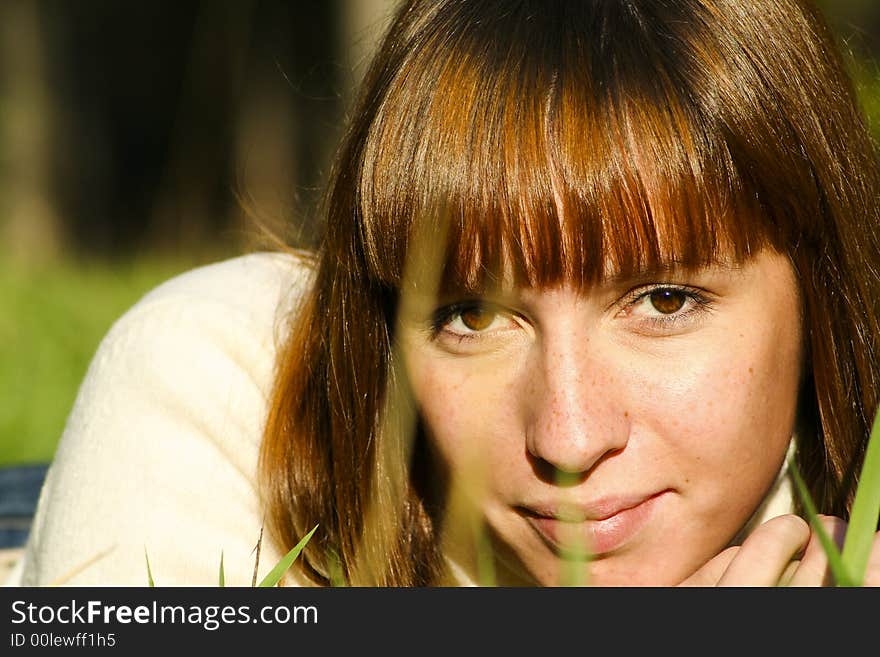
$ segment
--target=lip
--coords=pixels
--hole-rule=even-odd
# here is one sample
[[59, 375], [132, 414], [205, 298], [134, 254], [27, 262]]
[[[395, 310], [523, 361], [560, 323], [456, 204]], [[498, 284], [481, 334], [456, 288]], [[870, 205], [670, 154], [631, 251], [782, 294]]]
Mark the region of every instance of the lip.
[[631, 541], [650, 520], [668, 489], [646, 495], [625, 496], [604, 498], [585, 505], [565, 506], [565, 514], [581, 520], [558, 520], [560, 505], [533, 505], [518, 507], [519, 512], [546, 543], [559, 554], [579, 546], [585, 548], [591, 556], [608, 554], [621, 548]]

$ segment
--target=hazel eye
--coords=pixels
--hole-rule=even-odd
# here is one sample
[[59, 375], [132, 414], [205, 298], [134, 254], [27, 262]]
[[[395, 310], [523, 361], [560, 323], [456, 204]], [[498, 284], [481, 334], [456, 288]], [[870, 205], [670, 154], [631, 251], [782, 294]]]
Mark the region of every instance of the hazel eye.
[[650, 302], [654, 309], [663, 314], [673, 314], [681, 310], [687, 302], [688, 298], [687, 294], [679, 290], [666, 288], [653, 291], [649, 295]]
[[641, 288], [634, 290], [624, 302], [625, 309], [623, 314], [636, 322], [636, 330], [658, 335], [667, 334], [679, 329], [696, 326], [700, 319], [713, 309], [714, 301], [703, 291], [697, 288], [674, 285], [654, 285], [647, 289]]
[[467, 300], [437, 309], [430, 319], [429, 326], [433, 338], [438, 338], [442, 336], [458, 340], [485, 339], [498, 336], [520, 326], [512, 313], [504, 307], [481, 300]]
[[459, 311], [459, 316], [464, 326], [468, 329], [474, 331], [482, 331], [487, 329], [493, 322], [497, 316], [497, 312], [490, 308], [482, 306], [473, 306]]

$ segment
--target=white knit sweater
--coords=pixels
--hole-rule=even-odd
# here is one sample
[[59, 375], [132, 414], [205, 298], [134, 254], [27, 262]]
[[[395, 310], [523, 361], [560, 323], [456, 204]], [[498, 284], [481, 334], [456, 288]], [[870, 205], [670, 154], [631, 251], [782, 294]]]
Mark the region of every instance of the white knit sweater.
[[[82, 384], [43, 488], [24, 556], [12, 578], [24, 585], [147, 585], [147, 554], [155, 585], [217, 585], [221, 552], [227, 585], [251, 585], [262, 519], [255, 483], [258, 450], [276, 353], [285, 333], [285, 316], [306, 285], [309, 270], [292, 256], [260, 252], [192, 270], [169, 281], [149, 293], [116, 322], [99, 347]], [[265, 539], [261, 546], [259, 578], [266, 574], [280, 557]]]
[[[258, 453], [277, 352], [285, 336], [289, 313], [309, 281], [311, 270], [293, 255], [257, 253], [194, 269], [167, 282], [150, 292], [115, 323], [98, 349], [80, 389], [43, 488], [27, 546], [6, 584], [32, 586], [55, 584], [144, 586], [148, 583], [147, 556], [155, 585], [217, 586], [221, 553], [227, 586], [251, 586], [263, 518], [255, 482]], [[791, 491], [784, 467], [776, 486], [754, 518], [754, 523], [791, 510]], [[265, 538], [262, 544], [258, 581], [282, 557]], [[450, 564], [455, 580], [464, 585], [472, 584], [455, 564]]]

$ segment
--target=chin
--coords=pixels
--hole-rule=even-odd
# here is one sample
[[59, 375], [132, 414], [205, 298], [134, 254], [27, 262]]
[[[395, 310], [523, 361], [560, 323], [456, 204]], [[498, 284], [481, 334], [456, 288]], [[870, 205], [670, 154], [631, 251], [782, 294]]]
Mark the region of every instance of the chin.
[[634, 554], [623, 555], [605, 555], [589, 562], [574, 563], [566, 561], [555, 556], [551, 559], [533, 564], [528, 570], [531, 574], [533, 585], [554, 587], [563, 586], [628, 587], [667, 587], [676, 586], [693, 571], [683, 561], [670, 563], [665, 559], [656, 555]]
[[606, 587], [666, 587], [675, 585], [681, 580], [666, 573], [657, 572], [654, 568], [615, 569], [610, 572], [605, 572], [600, 568], [593, 568], [591, 572], [590, 585]]

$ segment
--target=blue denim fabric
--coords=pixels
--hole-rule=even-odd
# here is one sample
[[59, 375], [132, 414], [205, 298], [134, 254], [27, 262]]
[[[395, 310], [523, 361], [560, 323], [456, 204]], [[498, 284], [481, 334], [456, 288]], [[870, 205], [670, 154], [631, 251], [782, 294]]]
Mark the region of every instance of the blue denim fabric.
[[48, 464], [30, 464], [0, 467], [0, 549], [24, 546], [27, 539], [40, 491], [48, 469]]

